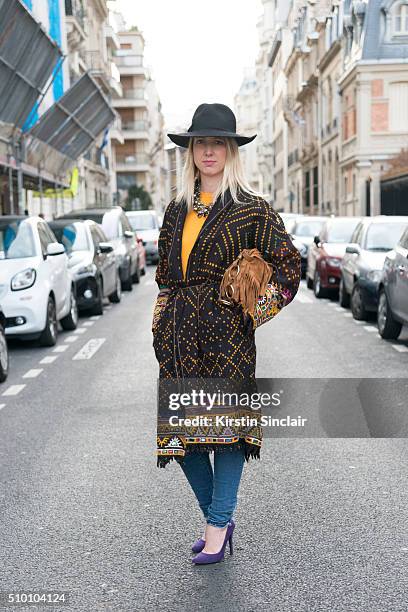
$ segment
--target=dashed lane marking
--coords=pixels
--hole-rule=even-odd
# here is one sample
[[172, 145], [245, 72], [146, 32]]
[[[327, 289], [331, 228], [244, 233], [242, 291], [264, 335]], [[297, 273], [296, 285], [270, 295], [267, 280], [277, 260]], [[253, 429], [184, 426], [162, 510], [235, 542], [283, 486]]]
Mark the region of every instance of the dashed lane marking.
[[21, 384], [17, 385], [12, 385], [2, 393], [2, 396], [14, 396], [18, 394], [26, 385], [24, 384]]
[[69, 345], [60, 345], [56, 347], [55, 347], [52, 352], [57, 353], [61, 353], [65, 351], [69, 348]]
[[72, 358], [74, 360], [78, 360], [91, 359], [93, 356], [102, 345], [105, 342], [106, 338], [93, 338], [86, 343]]
[[34, 378], [38, 376], [43, 370], [44, 369], [30, 369], [21, 377], [26, 378]]
[[1, 409], [7, 404], [3, 403], [1, 404], [0, 405], [0, 409]]
[[90, 317], [90, 321], [91, 320], [95, 321], [100, 319], [102, 315], [94, 315]]
[[399, 345], [394, 344], [390, 345], [397, 351], [402, 353], [403, 352], [408, 352], [408, 347], [403, 345]]
[[365, 325], [363, 328], [364, 329], [369, 332], [378, 332], [378, 328], [377, 327]]
[[58, 355], [54, 355], [56, 356], [47, 356], [42, 359], [39, 363], [42, 364], [46, 364], [53, 363], [58, 357]]
[[343, 316], [345, 317], [352, 318], [353, 315], [351, 314], [353, 313], [343, 312]]
[[75, 334], [81, 334], [86, 333], [87, 329], [82, 327], [76, 329], [72, 332]]
[[65, 338], [65, 342], [67, 342], [71, 343], [76, 341], [79, 337], [78, 335], [76, 336], [72, 335]]
[[83, 322], [83, 327], [89, 327], [93, 326], [95, 322], [93, 321], [88, 321], [84, 323]]

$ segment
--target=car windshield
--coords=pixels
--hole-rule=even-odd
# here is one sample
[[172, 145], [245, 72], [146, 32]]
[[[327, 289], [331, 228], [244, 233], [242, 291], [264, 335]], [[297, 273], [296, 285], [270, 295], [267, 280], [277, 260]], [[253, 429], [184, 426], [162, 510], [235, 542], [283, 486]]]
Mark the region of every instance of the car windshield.
[[71, 224], [62, 227], [56, 227], [52, 226], [52, 229], [58, 241], [64, 245], [65, 249], [68, 254], [75, 251], [80, 251], [89, 250], [89, 245], [85, 228], [83, 224], [79, 223]]
[[404, 230], [407, 226], [407, 222], [400, 222], [402, 223], [394, 222], [388, 223], [372, 223], [367, 230], [365, 249], [373, 251], [388, 251], [394, 248], [398, 242]]
[[0, 220], [0, 259], [15, 259], [29, 257], [34, 257], [36, 254], [33, 232], [31, 226], [24, 220], [19, 220], [7, 223]]
[[360, 219], [348, 219], [340, 220], [340, 219], [333, 222], [330, 226], [328, 230], [327, 242], [332, 243], [341, 243], [350, 242], [352, 234], [356, 226]]
[[293, 234], [300, 237], [313, 237], [318, 234], [324, 222], [323, 220], [318, 221], [317, 219], [312, 221], [303, 221], [297, 222], [293, 230]]
[[142, 230], [157, 229], [157, 223], [155, 217], [152, 215], [132, 215], [128, 217], [129, 221], [133, 230]]

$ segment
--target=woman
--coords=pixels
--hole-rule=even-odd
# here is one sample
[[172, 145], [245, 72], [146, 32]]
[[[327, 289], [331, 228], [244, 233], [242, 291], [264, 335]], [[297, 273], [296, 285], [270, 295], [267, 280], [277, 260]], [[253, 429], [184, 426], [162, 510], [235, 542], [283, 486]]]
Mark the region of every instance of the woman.
[[[159, 262], [156, 273], [156, 281], [159, 287], [153, 318], [153, 345], [160, 368], [159, 376], [163, 384], [167, 378], [185, 384], [188, 380], [254, 380], [256, 360], [255, 335], [252, 322], [245, 317], [240, 306], [224, 304], [218, 300], [221, 280], [226, 269], [244, 248], [257, 248], [265, 260], [274, 265], [273, 282], [292, 300], [297, 291], [300, 280], [300, 256], [286, 232], [281, 218], [264, 199], [250, 188], [244, 176], [238, 148], [256, 138], [236, 134], [236, 119], [231, 109], [221, 104], [202, 104], [196, 109], [188, 133], [167, 135], [177, 145], [187, 149], [180, 193], [166, 208], [159, 238]], [[232, 519], [244, 462], [260, 456], [262, 433], [259, 425], [236, 424], [233, 418], [226, 424], [203, 423], [187, 424], [181, 419], [169, 419], [174, 415], [168, 410], [159, 408], [158, 425], [158, 466], [164, 467], [173, 459], [179, 463], [195, 494], [206, 521], [205, 534], [193, 544], [193, 551], [199, 553], [193, 560], [196, 565], [222, 561], [228, 541], [232, 553], [232, 535], [235, 525]], [[241, 406], [228, 406], [217, 404], [213, 413], [231, 417], [239, 417], [246, 413]], [[190, 406], [189, 416], [208, 416], [208, 408]], [[214, 451], [214, 471], [208, 456]]]

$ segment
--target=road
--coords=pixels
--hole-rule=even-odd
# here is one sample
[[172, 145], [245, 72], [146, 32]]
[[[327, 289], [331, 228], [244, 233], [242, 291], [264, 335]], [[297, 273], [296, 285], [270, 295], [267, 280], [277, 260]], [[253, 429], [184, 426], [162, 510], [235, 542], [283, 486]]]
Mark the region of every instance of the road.
[[[70, 593], [70, 605], [52, 608], [34, 607], [26, 608], [97, 612], [172, 611], [176, 610], [310, 612], [407, 612], [408, 546], [407, 440], [399, 437], [362, 438], [317, 438], [265, 439], [261, 461], [245, 465], [236, 517], [235, 555], [212, 567], [192, 567], [190, 546], [203, 527], [199, 510], [178, 465], [159, 470], [155, 461], [155, 386], [158, 369], [151, 344], [151, 313], [156, 290], [153, 267], [119, 304], [106, 307], [103, 317], [81, 318], [77, 332], [61, 332], [55, 348], [39, 348], [35, 343], [11, 345], [10, 379], [0, 387], [0, 535], [0, 590], [65, 590]], [[331, 300], [316, 300], [303, 283], [295, 302], [272, 322], [257, 331], [257, 377], [406, 378], [408, 367], [408, 333], [393, 343], [381, 340], [373, 323], [357, 323]]]

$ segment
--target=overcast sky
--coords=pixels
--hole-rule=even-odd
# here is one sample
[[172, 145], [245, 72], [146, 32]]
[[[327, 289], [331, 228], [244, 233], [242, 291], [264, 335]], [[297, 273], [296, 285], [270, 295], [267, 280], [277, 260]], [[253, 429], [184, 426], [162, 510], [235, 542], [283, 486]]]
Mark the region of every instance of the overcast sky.
[[124, 15], [128, 25], [137, 25], [145, 37], [145, 64], [151, 67], [162, 104], [167, 128], [188, 127], [195, 108], [202, 102], [220, 102], [233, 107], [233, 99], [239, 88], [246, 67], [253, 67], [258, 51], [257, 22], [262, 13], [262, 0], [116, 0], [117, 9]]

